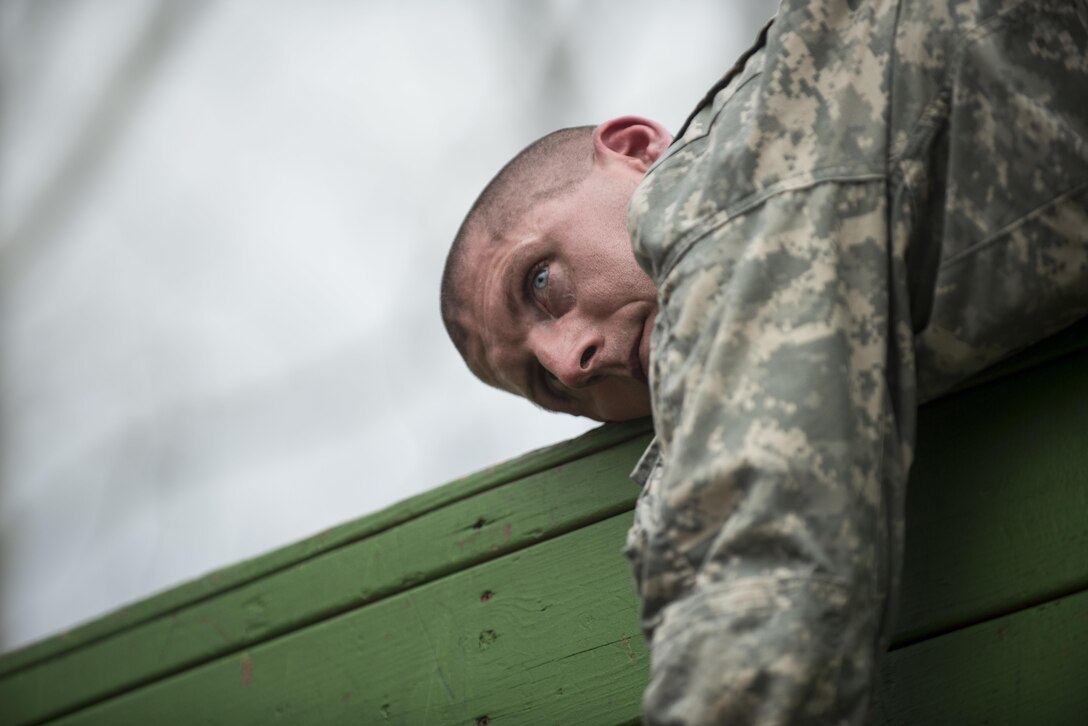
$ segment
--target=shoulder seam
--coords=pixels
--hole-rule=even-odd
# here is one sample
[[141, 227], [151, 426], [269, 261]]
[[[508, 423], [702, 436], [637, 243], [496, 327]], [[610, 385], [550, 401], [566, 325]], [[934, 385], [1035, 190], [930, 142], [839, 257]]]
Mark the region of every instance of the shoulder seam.
[[854, 184], [876, 182], [887, 183], [887, 173], [883, 170], [849, 170], [838, 167], [817, 169], [779, 181], [763, 189], [757, 190], [719, 211], [689, 231], [672, 245], [672, 249], [666, 256], [657, 276], [662, 281], [698, 241], [725, 224], [750, 212], [777, 196], [827, 183]]

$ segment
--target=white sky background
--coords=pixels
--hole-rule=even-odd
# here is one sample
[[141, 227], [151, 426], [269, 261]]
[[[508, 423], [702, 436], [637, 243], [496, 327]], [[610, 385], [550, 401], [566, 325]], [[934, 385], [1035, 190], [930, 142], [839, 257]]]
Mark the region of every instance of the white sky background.
[[774, 7], [773, 0], [614, 0], [610, 2], [181, 0], [0, 1], [0, 649], [11, 649], [166, 587], [355, 518], [462, 475], [581, 432], [594, 423], [542, 412], [474, 381], [447, 340], [437, 313], [437, 288], [446, 247], [477, 192], [512, 154], [547, 131], [630, 113], [648, 116], [675, 130], [704, 92], [749, 44]]

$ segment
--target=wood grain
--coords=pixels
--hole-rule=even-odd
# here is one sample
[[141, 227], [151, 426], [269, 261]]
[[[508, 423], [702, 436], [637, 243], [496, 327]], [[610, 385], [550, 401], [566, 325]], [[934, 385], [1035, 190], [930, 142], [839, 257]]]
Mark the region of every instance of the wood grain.
[[240, 724], [294, 723], [471, 724], [485, 716], [493, 723], [544, 724], [567, 723], [603, 724], [636, 717], [639, 694], [647, 672], [647, 657], [638, 632], [631, 583], [619, 547], [629, 523], [628, 515], [621, 515], [418, 587], [80, 711], [56, 723], [61, 724], [177, 723]]
[[643, 436], [587, 457], [559, 464], [514, 482], [455, 502], [358, 541], [352, 542], [155, 619], [147, 621], [80, 648], [0, 677], [0, 709], [14, 723], [32, 722], [55, 715], [290, 631], [582, 526], [630, 510], [639, 489], [626, 475], [647, 442]]
[[[234, 723], [301, 722], [428, 723], [635, 723], [648, 659], [634, 620], [636, 604], [621, 548], [637, 489], [626, 477], [648, 439], [646, 422], [605, 429], [444, 486], [387, 510], [152, 598], [64, 636], [0, 658], [0, 724], [28, 724], [59, 717], [61, 723]], [[1049, 358], [1036, 350], [1006, 365], [1005, 374], [967, 387], [920, 410], [918, 452], [910, 486], [904, 587], [894, 643], [883, 673], [887, 723], [1006, 722], [1035, 708], [1061, 722], [1084, 703], [1077, 698], [1088, 670], [1076, 644], [1084, 642], [1088, 583], [1088, 352], [1088, 335], [1059, 338]]]
[[536, 450], [411, 497], [380, 511], [329, 529], [314, 536], [209, 574], [130, 605], [38, 643], [31, 644], [0, 657], [0, 676], [103, 638], [227, 590], [287, 568], [348, 543], [367, 537], [426, 513], [487, 490], [586, 456], [650, 432], [653, 426], [648, 418], [627, 423], [602, 426], [570, 441]]

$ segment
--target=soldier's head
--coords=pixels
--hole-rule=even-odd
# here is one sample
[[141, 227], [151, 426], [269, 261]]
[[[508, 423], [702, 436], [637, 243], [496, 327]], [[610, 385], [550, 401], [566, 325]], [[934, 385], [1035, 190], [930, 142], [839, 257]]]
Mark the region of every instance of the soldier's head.
[[650, 332], [657, 309], [655, 285], [635, 262], [627, 232], [627, 206], [644, 173], [672, 139], [661, 125], [645, 119], [625, 116], [594, 127], [563, 129], [534, 142], [506, 165], [480, 194], [458, 231], [446, 261], [441, 290], [442, 317], [451, 338], [473, 373], [487, 384], [520, 395], [545, 408], [605, 420], [626, 420], [651, 413], [646, 378]]

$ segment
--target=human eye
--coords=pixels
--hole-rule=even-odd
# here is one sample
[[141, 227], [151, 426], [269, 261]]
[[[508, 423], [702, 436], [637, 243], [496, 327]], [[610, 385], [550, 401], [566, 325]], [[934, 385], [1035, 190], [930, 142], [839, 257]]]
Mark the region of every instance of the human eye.
[[548, 291], [550, 280], [550, 271], [547, 263], [539, 263], [530, 270], [528, 277], [528, 291], [531, 297], [546, 306]]

